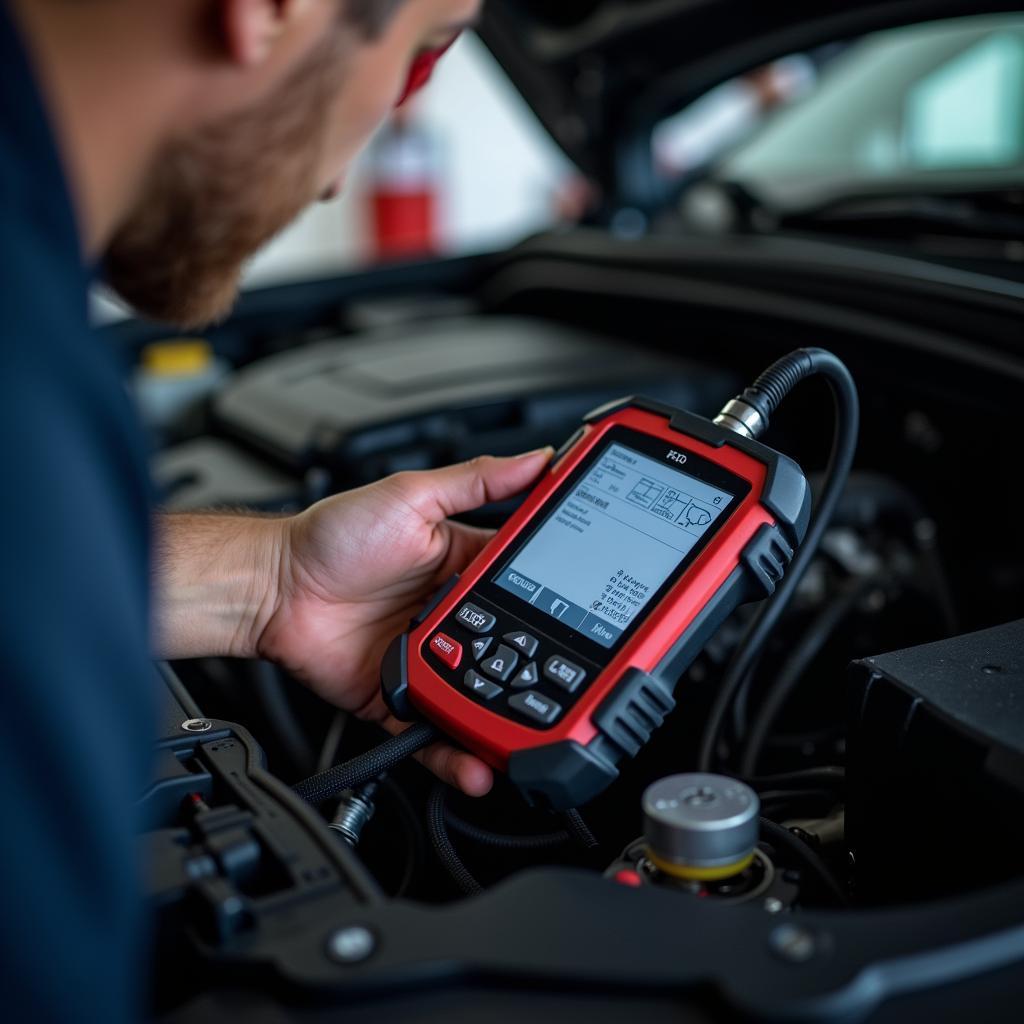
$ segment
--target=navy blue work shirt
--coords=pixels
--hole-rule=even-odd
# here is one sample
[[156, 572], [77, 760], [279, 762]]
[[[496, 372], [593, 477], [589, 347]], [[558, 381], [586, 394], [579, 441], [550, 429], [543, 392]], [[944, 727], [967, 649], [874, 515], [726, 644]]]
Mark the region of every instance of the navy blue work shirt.
[[90, 331], [87, 322], [88, 276], [65, 176], [37, 84], [5, 4], [0, 0], [0, 439], [3, 449], [0, 513], [0, 890], [0, 1015], [10, 1020], [119, 1022], [138, 1019], [143, 966], [134, 805], [147, 779], [152, 669], [148, 660], [148, 495], [142, 435], [130, 408], [115, 358]]

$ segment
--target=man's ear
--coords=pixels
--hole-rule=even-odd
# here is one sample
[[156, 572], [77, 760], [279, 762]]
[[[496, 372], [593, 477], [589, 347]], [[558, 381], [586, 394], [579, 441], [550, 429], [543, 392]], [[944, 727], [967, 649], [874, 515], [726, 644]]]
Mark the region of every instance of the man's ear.
[[221, 11], [221, 25], [228, 54], [233, 61], [244, 66], [255, 66], [265, 61], [294, 18], [308, 5], [306, 0], [218, 0]]

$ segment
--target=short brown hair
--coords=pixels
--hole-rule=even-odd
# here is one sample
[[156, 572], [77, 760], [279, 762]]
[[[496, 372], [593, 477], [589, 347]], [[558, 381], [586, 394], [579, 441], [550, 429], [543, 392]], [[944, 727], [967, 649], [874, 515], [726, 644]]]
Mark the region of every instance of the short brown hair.
[[343, 0], [345, 20], [359, 31], [368, 39], [374, 39], [380, 35], [395, 12], [407, 0]]

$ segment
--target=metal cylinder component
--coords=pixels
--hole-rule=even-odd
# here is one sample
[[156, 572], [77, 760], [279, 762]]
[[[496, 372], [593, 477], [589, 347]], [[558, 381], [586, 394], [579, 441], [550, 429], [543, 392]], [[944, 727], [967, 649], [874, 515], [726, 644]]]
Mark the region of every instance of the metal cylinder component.
[[648, 787], [642, 797], [648, 858], [658, 869], [679, 877], [697, 880], [711, 880], [724, 878], [742, 871], [751, 863], [758, 838], [759, 798], [745, 783], [723, 776], [705, 773], [687, 773], [665, 777]]
[[756, 438], [764, 431], [767, 425], [760, 412], [752, 406], [737, 397], [727, 402], [714, 420], [715, 424], [731, 430], [749, 438]]
[[345, 841], [354, 847], [360, 840], [363, 830], [374, 814], [375, 806], [369, 797], [352, 790], [347, 790], [343, 794], [335, 815], [328, 827], [339, 834]]

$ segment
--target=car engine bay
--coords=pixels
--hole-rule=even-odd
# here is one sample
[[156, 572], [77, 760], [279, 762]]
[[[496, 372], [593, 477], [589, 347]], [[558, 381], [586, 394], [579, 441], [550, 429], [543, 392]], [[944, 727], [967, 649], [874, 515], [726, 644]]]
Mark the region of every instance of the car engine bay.
[[[720, 799], [731, 780], [757, 794], [760, 824], [746, 868], [725, 878], [676, 878], [652, 861], [652, 783], [692, 771], [717, 688], [755, 612], [743, 605], [711, 639], [676, 687], [676, 708], [608, 790], [571, 817], [526, 804], [506, 782], [478, 801], [447, 791], [412, 760], [318, 808], [292, 790], [302, 779], [374, 748], [382, 732], [328, 706], [269, 663], [206, 659], [162, 666], [162, 710], [153, 781], [141, 799], [149, 898], [156, 915], [152, 1007], [158, 1020], [184, 1023], [244, 1011], [253, 1020], [350, 1019], [562, 1019], [569, 1012], [596, 1019], [717, 1020], [743, 1016], [814, 1020], [956, 1019], [950, 989], [993, 1009], [1021, 993], [1024, 918], [1024, 544], [1012, 481], [1024, 360], [1018, 351], [1023, 292], [986, 275], [826, 242], [795, 239], [618, 240], [584, 229], [530, 240], [507, 253], [251, 294], [209, 341], [233, 367], [203, 403], [159, 430], [153, 472], [170, 511], [227, 506], [280, 515], [394, 472], [564, 442], [590, 408], [628, 394], [644, 395], [707, 417], [776, 356], [802, 346], [827, 346], [851, 368], [863, 406], [856, 465], [809, 570], [730, 709], [712, 754], [714, 781], [695, 782], [694, 801]], [[827, 389], [804, 384], [773, 422], [767, 441], [802, 464], [815, 491], [829, 450]], [[127, 353], [162, 339], [156, 328], [130, 322], [106, 330]], [[485, 506], [470, 520], [494, 528], [514, 506]]]

